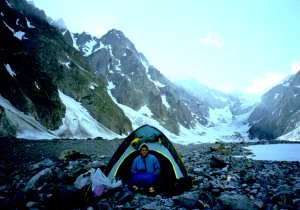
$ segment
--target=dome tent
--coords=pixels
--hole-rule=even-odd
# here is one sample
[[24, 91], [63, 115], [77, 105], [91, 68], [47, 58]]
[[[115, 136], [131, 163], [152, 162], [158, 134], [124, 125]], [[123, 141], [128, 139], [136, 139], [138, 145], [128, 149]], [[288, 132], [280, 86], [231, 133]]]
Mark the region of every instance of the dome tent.
[[167, 137], [160, 131], [154, 127], [149, 125], [145, 125], [140, 127], [131, 133], [122, 143], [115, 152], [105, 170], [105, 175], [111, 180], [115, 179], [125, 181], [129, 179], [131, 175], [131, 166], [134, 160], [140, 153], [138, 149], [141, 144], [146, 143], [149, 148], [149, 153], [155, 155], [160, 163], [161, 169], [160, 177], [161, 183], [161, 190], [166, 193], [173, 194], [179, 193], [192, 187], [191, 177], [188, 176], [187, 171], [181, 158], [175, 148]]

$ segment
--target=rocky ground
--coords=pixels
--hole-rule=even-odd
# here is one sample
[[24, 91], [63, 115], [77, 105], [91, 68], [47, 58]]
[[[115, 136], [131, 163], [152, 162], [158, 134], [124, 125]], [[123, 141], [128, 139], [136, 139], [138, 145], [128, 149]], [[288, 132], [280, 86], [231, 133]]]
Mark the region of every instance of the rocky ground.
[[256, 161], [243, 157], [250, 153], [242, 147], [251, 143], [222, 143], [191, 145], [175, 145], [183, 159], [190, 175], [193, 179], [193, 188], [179, 195], [169, 197], [159, 194], [152, 196], [148, 196], [141, 194], [136, 194], [119, 203], [123, 188], [110, 189], [99, 198], [94, 198], [88, 185], [77, 190], [74, 184], [78, 177], [91, 170], [99, 168], [104, 170], [111, 156], [121, 143], [122, 139], [109, 141], [101, 139], [87, 140], [66, 140], [44, 141], [33, 141], [1, 138], [0, 143], [0, 209], [134, 209], [259, 209], [300, 209], [300, 162]]

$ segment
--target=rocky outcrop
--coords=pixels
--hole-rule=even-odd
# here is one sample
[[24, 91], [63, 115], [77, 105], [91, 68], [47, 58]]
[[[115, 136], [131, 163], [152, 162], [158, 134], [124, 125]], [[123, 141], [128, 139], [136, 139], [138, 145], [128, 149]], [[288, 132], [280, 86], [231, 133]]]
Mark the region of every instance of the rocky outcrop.
[[[165, 128], [171, 132], [178, 135], [180, 131], [180, 126], [190, 129], [194, 129], [197, 125], [209, 127], [213, 124], [209, 119], [210, 109], [221, 109], [228, 106], [233, 115], [239, 115], [244, 114], [252, 110], [252, 108], [244, 107], [239, 97], [232, 96], [209, 88], [194, 81], [187, 81], [188, 84], [172, 83], [153, 66], [148, 61], [145, 56], [137, 51], [133, 43], [120, 31], [113, 29], [99, 39], [91, 36], [85, 33], [73, 35], [73, 39], [74, 45], [78, 45], [78, 50], [85, 56], [96, 73], [104, 82], [112, 95], [118, 103], [125, 105], [137, 111], [143, 108], [147, 108], [152, 113], [147, 113], [147, 116], [151, 115], [151, 117], [160, 123]], [[83, 52], [88, 46], [90, 50], [89, 53]]]
[[[44, 12], [22, 0], [8, 0], [0, 2], [1, 8], [0, 24], [1, 36], [5, 41], [0, 43], [0, 94], [19, 110], [25, 114], [32, 117], [49, 130], [55, 130], [61, 126], [66, 110], [59, 97], [58, 90], [80, 102], [96, 120], [112, 131], [118, 134], [129, 134], [132, 130], [132, 123], [116, 103], [128, 106], [136, 111], [148, 110], [142, 114], [156, 120], [161, 126], [178, 135], [182, 126], [187, 129], [191, 129], [204, 126], [204, 130], [215, 125], [210, 118], [210, 110], [228, 108], [233, 119], [240, 119], [239, 116], [252, 111], [248, 121], [250, 126], [249, 133], [250, 138], [273, 140], [281, 136], [290, 136], [298, 133], [300, 112], [300, 77], [298, 73], [272, 89], [262, 97], [261, 103], [257, 105], [253, 112], [253, 106], [244, 107], [242, 101], [239, 97], [228, 95], [201, 85], [190, 84], [190, 89], [172, 83], [153, 66], [149, 63], [145, 56], [136, 49], [134, 45], [121, 31], [113, 29], [100, 38], [94, 37], [87, 33], [75, 34], [65, 29], [56, 28], [50, 25]], [[243, 129], [248, 125], [244, 118], [239, 124]], [[200, 130], [199, 134], [205, 133]]]
[[[64, 116], [64, 106], [60, 101], [57, 90], [58, 89], [51, 75], [43, 70], [48, 69], [47, 63], [40, 60], [41, 58], [28, 49], [33, 43], [29, 40], [35, 40], [37, 28], [33, 28], [33, 25], [28, 24], [28, 19], [18, 11], [13, 9], [5, 2], [1, 2], [1, 11], [4, 15], [0, 17], [2, 21], [0, 24], [3, 38], [6, 42], [1, 42], [1, 48], [0, 67], [1, 71], [0, 82], [0, 92], [3, 97], [8, 100], [17, 108], [24, 113], [29, 114], [36, 118], [44, 125], [50, 129], [55, 129], [61, 124], [61, 120]], [[40, 20], [33, 16], [31, 24], [41, 24]], [[23, 2], [16, 2], [14, 0], [12, 5], [17, 5], [18, 8], [22, 7]], [[27, 11], [31, 8], [28, 6], [23, 9]], [[48, 53], [44, 53], [46, 58]], [[51, 58], [47, 58], [49, 61]]]
[[254, 138], [271, 140], [276, 138], [289, 132], [298, 127], [299, 122], [300, 98], [300, 71], [298, 73], [285, 80], [282, 84], [279, 84], [266, 93], [262, 97], [261, 103], [257, 106], [249, 117], [249, 121], [251, 126], [249, 130], [249, 134], [250, 138]]
[[121, 134], [127, 134], [132, 130], [131, 123], [120, 108], [111, 100], [101, 79], [95, 77], [94, 72], [80, 53], [70, 44], [70, 40], [66, 41], [58, 29], [48, 24], [44, 13], [25, 1], [19, 1], [11, 0], [9, 1], [1, 1], [1, 7], [0, 26], [2, 39], [6, 41], [0, 43], [1, 50], [0, 55], [0, 94], [19, 110], [28, 115], [32, 116], [44, 126], [50, 130], [56, 130], [62, 123], [62, 119], [65, 115], [65, 107], [60, 100], [58, 90], [80, 102], [89, 112], [93, 117], [105, 126], [116, 133]]
[[0, 106], [0, 137], [12, 137], [16, 135], [16, 130], [15, 126], [11, 125], [11, 124], [7, 119], [6, 115], [5, 110], [4, 108]]
[[[182, 126], [190, 130], [200, 124], [205, 126], [209, 125], [209, 108], [213, 109], [223, 107], [232, 103], [228, 97], [221, 93], [204, 87], [197, 90], [198, 94], [192, 94], [183, 88], [179, 87], [171, 82], [147, 61], [146, 57], [136, 49], [133, 43], [120, 31], [114, 29], [110, 31], [101, 38], [93, 37], [87, 33], [75, 34], [65, 29], [56, 28], [49, 24], [50, 18], [46, 17], [45, 13], [24, 1], [11, 0], [2, 2], [1, 29], [7, 42], [0, 43], [3, 50], [0, 59], [3, 65], [0, 65], [0, 92], [3, 97], [11, 102], [13, 106], [27, 115], [32, 116], [39, 122], [48, 129], [55, 130], [61, 126], [66, 109], [58, 97], [58, 90], [80, 102], [95, 119], [109, 129], [118, 134], [128, 134], [132, 129], [131, 122], [113, 100], [120, 104], [125, 105], [136, 111], [145, 110], [142, 114], [154, 119], [171, 132], [178, 135]], [[203, 92], [212, 91], [205, 98]]]
[[[189, 129], [195, 126], [196, 121], [192, 115], [192, 111], [181, 97], [178, 91], [178, 87], [174, 85], [158, 71], [155, 67], [151, 66], [143, 54], [138, 52], [132, 42], [120, 31], [113, 29], [99, 39], [90, 36], [84, 33], [73, 35], [78, 38], [72, 40], [77, 44], [79, 50], [85, 56], [96, 73], [106, 84], [109, 90], [118, 103], [123, 104], [137, 111], [145, 106], [149, 108], [152, 114], [152, 117], [162, 125], [173, 133], [178, 134], [180, 125]], [[83, 50], [90, 43], [94, 43], [91, 52], [88, 56]], [[83, 47], [83, 39], [86, 43]]]
[[[173, 132], [178, 134], [179, 130], [179, 122], [184, 120], [172, 114], [172, 110], [168, 110], [163, 103], [161, 96], [164, 94], [163, 88], [166, 84], [157, 85], [158, 81], [163, 77], [160, 73], [158, 76], [158, 71], [151, 66], [149, 64], [145, 57], [135, 49], [135, 47], [124, 34], [120, 31], [113, 29], [98, 40], [95, 38], [85, 39], [89, 44], [92, 40], [96, 42], [93, 47], [93, 50], [91, 54], [87, 56], [87, 59], [96, 73], [106, 84], [110, 90], [111, 93], [118, 103], [123, 104], [137, 111], [144, 106], [149, 107], [153, 115], [153, 118], [160, 122], [163, 125], [171, 125], [166, 127]], [[89, 37], [83, 34], [79, 35], [74, 36], [87, 38]], [[82, 43], [80, 43], [78, 38], [75, 43], [82, 47]], [[180, 108], [180, 113], [182, 107], [178, 106], [174, 106], [174, 108]], [[175, 104], [179, 101], [177, 97]], [[171, 99], [172, 95], [173, 94], [169, 94]], [[188, 111], [188, 112], [187, 118], [190, 115]], [[187, 122], [191, 122], [190, 118]], [[109, 85], [114, 87], [110, 88]], [[157, 74], [155, 78], [155, 73]]]

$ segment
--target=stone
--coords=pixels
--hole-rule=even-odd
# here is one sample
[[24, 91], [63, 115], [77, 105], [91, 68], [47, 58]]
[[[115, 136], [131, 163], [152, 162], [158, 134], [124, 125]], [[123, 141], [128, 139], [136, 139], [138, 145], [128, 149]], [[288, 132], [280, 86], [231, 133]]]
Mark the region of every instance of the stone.
[[38, 202], [29, 201], [26, 205], [27, 208], [33, 208], [38, 207], [39, 202], [38, 204]]
[[200, 174], [204, 171], [203, 168], [194, 168], [193, 171], [195, 174]]
[[47, 158], [48, 159], [45, 159], [37, 163], [32, 166], [32, 169], [37, 169], [43, 167], [49, 167], [53, 165], [54, 165], [54, 163], [51, 159]]
[[195, 191], [196, 192], [187, 192], [173, 198], [174, 203], [177, 205], [179, 205], [186, 208], [196, 208], [199, 203], [198, 202], [199, 192]]
[[169, 207], [174, 207], [174, 205], [175, 205], [173, 200], [171, 199], [164, 199], [163, 201], [163, 205]]
[[39, 172], [30, 179], [27, 184], [26, 187], [27, 190], [32, 189], [36, 189], [41, 186], [44, 182], [51, 181], [52, 177], [53, 179], [53, 174], [51, 170], [48, 168], [46, 168]]
[[293, 191], [294, 192], [299, 195], [300, 195], [300, 182], [296, 182], [298, 183], [294, 184], [292, 189]]
[[77, 159], [88, 158], [88, 156], [77, 151], [75, 151], [71, 149], [66, 149], [68, 150], [65, 150], [62, 152], [61, 153], [58, 157], [58, 159], [63, 160], [75, 160]]
[[223, 168], [228, 165], [227, 164], [227, 163], [219, 158], [215, 157], [217, 156], [212, 156], [211, 159], [211, 165], [209, 165], [213, 168]]
[[142, 206], [142, 209], [145, 210], [158, 210], [163, 208], [159, 206], [161, 205], [157, 202], [152, 202], [150, 203]]
[[218, 199], [220, 200], [224, 208], [234, 209], [239, 210], [251, 210], [255, 209], [255, 205], [248, 197], [244, 195], [232, 194], [227, 193], [223, 193]]

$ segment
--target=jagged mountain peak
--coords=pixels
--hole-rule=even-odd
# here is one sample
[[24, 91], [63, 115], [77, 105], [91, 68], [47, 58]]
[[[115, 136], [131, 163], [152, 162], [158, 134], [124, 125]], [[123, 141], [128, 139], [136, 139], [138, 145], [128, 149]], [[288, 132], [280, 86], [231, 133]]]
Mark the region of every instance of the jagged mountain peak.
[[112, 29], [108, 31], [107, 34], [110, 35], [115, 36], [121, 38], [125, 38], [125, 37], [124, 33], [120, 30], [114, 29]]
[[[190, 89], [179, 87], [167, 79], [159, 70], [152, 66], [143, 54], [137, 51], [133, 43], [121, 30], [112, 29], [101, 37], [95, 37], [86, 32], [76, 33], [48, 24], [44, 11], [37, 9], [25, 1], [15, 0], [0, 1], [1, 19], [0, 25], [2, 34], [6, 42], [0, 44], [2, 51], [0, 58], [0, 88], [2, 107], [0, 103], [0, 121], [2, 115], [4, 124], [13, 117], [6, 119], [6, 111], [11, 109], [6, 100], [22, 112], [26, 112], [35, 118], [46, 129], [55, 129], [61, 125], [61, 119], [65, 112], [62, 94], [75, 99], [80, 103], [81, 109], [86, 109], [90, 114], [85, 119], [94, 118], [106, 127], [119, 134], [124, 134], [140, 125], [153, 123], [169, 131], [173, 135], [186, 136], [192, 133], [194, 138], [207, 140], [224, 139], [248, 139], [248, 128], [252, 125], [249, 136], [253, 137], [273, 139], [278, 136], [292, 131], [289, 136], [298, 132], [300, 113], [300, 73], [288, 78], [268, 92], [262, 99], [263, 104], [256, 111], [252, 112], [253, 106], [246, 106], [242, 99], [234, 95], [229, 95], [193, 81], [185, 81], [190, 84]], [[79, 123], [85, 121], [71, 114], [72, 120], [77, 119]], [[81, 123], [77, 130], [83, 133]], [[248, 115], [254, 113], [251, 117], [249, 126]], [[62, 91], [61, 94], [56, 93], [58, 89]], [[266, 134], [266, 130], [275, 132]], [[11, 125], [11, 133], [15, 131]]]
[[[291, 90], [295, 89], [297, 94], [299, 92], [297, 91], [300, 87], [300, 70], [299, 72], [293, 75], [290, 75], [285, 78], [279, 83], [272, 88], [262, 96], [262, 101], [263, 103], [267, 101], [271, 98], [274, 98], [275, 101], [280, 102], [279, 99], [281, 99], [283, 94], [284, 95], [288, 96], [293, 95], [293, 93], [294, 91], [291, 92]], [[288, 94], [288, 92], [290, 93], [292, 94]]]
[[[230, 103], [230, 97], [226, 97], [217, 91], [210, 94], [209, 104], [197, 94], [191, 95], [185, 90], [181, 89], [170, 81], [157, 69], [151, 65], [146, 56], [136, 50], [132, 42], [126, 37], [122, 31], [112, 29], [105, 34], [94, 44], [93, 49], [90, 54], [86, 56], [91, 66], [97, 74], [106, 83], [109, 93], [118, 104], [124, 105], [138, 112], [142, 112], [146, 116], [153, 118], [166, 129], [177, 135], [180, 133], [180, 127], [184, 127], [184, 129], [195, 129], [197, 123], [205, 126], [209, 124], [208, 120], [209, 114], [209, 107], [214, 108], [223, 108]], [[198, 83], [197, 90], [201, 86], [202, 92], [208, 92], [213, 90]], [[140, 119], [135, 117], [131, 123], [140, 125]], [[238, 109], [237, 105], [234, 109]]]
[[81, 32], [83, 33], [78, 34], [80, 33], [76, 33], [72, 36], [76, 39], [76, 44], [81, 47], [82, 47], [88, 43], [89, 42], [93, 41], [97, 39], [98, 38], [94, 37], [88, 33], [86, 32]]
[[101, 37], [103, 44], [109, 45], [109, 44], [113, 47], [119, 47], [130, 49], [134, 51], [137, 51], [133, 43], [126, 37], [122, 31], [115, 29], [110, 29], [106, 34]]
[[113, 29], [104, 34], [101, 38], [93, 36], [86, 32], [78, 33], [74, 33], [67, 31], [62, 31], [63, 35], [72, 43], [74, 48], [75, 48], [80, 52], [86, 57], [90, 56], [91, 54], [96, 52], [100, 50], [104, 48], [109, 50], [110, 57], [111, 56], [121, 57], [127, 55], [138, 55], [138, 52], [135, 47], [133, 43], [126, 37], [122, 31]]
[[282, 82], [275, 86], [262, 96], [261, 102], [255, 109], [250, 116], [249, 121], [251, 125], [249, 132], [251, 138], [266, 139], [274, 139], [291, 132], [299, 126], [300, 112], [300, 71], [296, 74], [285, 78]]

